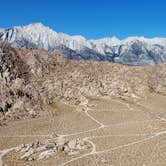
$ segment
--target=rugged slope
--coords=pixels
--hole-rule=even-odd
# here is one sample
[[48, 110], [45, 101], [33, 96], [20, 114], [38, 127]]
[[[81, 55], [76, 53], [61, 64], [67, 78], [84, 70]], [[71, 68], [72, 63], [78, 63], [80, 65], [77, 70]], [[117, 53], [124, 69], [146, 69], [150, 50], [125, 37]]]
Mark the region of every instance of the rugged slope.
[[82, 59], [87, 60], [91, 59], [101, 61], [106, 61], [115, 62], [123, 64], [134, 65], [151, 65], [166, 62], [166, 38], [159, 38], [147, 39], [143, 37], [130, 37], [124, 40], [120, 40], [115, 37], [96, 40], [88, 40], [81, 36], [72, 36], [62, 33], [58, 33], [40, 23], [36, 23], [34, 24], [30, 24], [26, 26], [21, 26], [5, 29], [0, 29], [0, 40], [5, 41], [11, 44], [16, 47], [28, 47], [48, 50], [49, 51], [58, 50], [65, 54], [68, 58], [73, 59]]
[[0, 64], [0, 89], [1, 87], [0, 96], [0, 108], [2, 115], [6, 113], [6, 118], [17, 118], [30, 116], [35, 116], [38, 112], [42, 110], [43, 106], [52, 102], [56, 97], [66, 102], [74, 104], [87, 104], [87, 98], [93, 96], [113, 96], [111, 95], [120, 96], [124, 95], [137, 99], [135, 98], [143, 97], [147, 91], [166, 94], [166, 71], [165, 64], [147, 67], [135, 67], [106, 62], [89, 61], [79, 60], [81, 61], [74, 60], [70, 60], [60, 53], [56, 52], [49, 53], [43, 50], [35, 50], [22, 48], [18, 49], [1, 45]]

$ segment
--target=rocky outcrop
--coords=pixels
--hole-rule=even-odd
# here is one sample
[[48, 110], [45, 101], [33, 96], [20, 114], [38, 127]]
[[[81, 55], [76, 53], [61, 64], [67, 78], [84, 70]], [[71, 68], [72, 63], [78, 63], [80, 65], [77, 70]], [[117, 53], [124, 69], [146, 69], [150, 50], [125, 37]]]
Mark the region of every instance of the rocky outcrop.
[[49, 53], [45, 50], [21, 49], [16, 49], [9, 46], [5, 47], [1, 44], [0, 65], [0, 112], [3, 117], [11, 119], [16, 119], [30, 116], [34, 117], [42, 110], [44, 106], [53, 102], [55, 98], [57, 98], [72, 104], [87, 104], [88, 97], [95, 96], [108, 96], [115, 95], [121, 96], [123, 95], [136, 98], [144, 96], [145, 93], [150, 91], [159, 93], [166, 94], [166, 69], [164, 64], [148, 67], [135, 67], [122, 65], [113, 63], [78, 60], [70, 60], [60, 53], [56, 52]]
[[5, 119], [19, 119], [20, 117], [29, 116], [29, 114], [33, 108], [33, 98], [32, 94], [29, 90], [27, 85], [28, 85], [29, 76], [30, 76], [28, 65], [21, 59], [19, 54], [16, 49], [13, 48], [8, 45], [3, 43], [3, 45], [1, 42], [0, 49], [0, 90], [1, 88], [0, 95], [0, 111], [2, 115], [5, 115]]
[[20, 159], [28, 161], [46, 159], [56, 155], [60, 153], [63, 153], [67, 155], [75, 155], [80, 153], [87, 149], [91, 148], [91, 146], [87, 144], [88, 143], [84, 141], [77, 138], [78, 139], [69, 139], [58, 136], [55, 138], [40, 142], [41, 141], [34, 142], [30, 144], [24, 144], [17, 148], [17, 152], [19, 152], [20, 158]]

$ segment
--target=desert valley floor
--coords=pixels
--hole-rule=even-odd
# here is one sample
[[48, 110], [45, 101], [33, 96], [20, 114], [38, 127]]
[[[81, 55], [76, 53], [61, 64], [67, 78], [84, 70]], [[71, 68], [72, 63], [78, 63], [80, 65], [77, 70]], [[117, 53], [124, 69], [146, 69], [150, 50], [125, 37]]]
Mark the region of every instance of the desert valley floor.
[[[127, 98], [101, 97], [103, 98], [93, 97], [89, 99], [88, 107], [80, 106], [78, 107], [65, 104], [57, 100], [44, 109], [46, 110], [39, 118], [20, 120], [12, 122], [0, 127], [0, 166], [4, 165], [7, 166], [86, 166], [166, 166], [166, 97], [160, 94], [152, 93], [147, 95], [146, 99], [140, 99], [136, 101]], [[20, 159], [19, 154], [15, 149], [22, 144], [54, 138], [55, 135], [60, 138], [69, 139], [78, 138], [86, 142], [89, 148], [82, 150], [80, 154], [66, 155], [60, 152], [47, 159], [32, 161], [25, 161]]]

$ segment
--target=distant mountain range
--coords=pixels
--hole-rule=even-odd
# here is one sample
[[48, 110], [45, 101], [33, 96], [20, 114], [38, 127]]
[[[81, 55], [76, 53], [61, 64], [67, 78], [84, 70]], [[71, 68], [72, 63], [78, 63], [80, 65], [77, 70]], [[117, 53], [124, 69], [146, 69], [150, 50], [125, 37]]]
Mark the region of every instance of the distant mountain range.
[[58, 33], [40, 23], [33, 23], [35, 24], [30, 24], [26, 26], [20, 26], [4, 29], [0, 29], [0, 40], [5, 41], [9, 43], [15, 47], [27, 47], [40, 49], [44, 49], [50, 51], [59, 51], [65, 54], [68, 58], [73, 59], [78, 59], [92, 60], [90, 59], [101, 61], [108, 61], [113, 62], [130, 65], [142, 65], [140, 66], [151, 65], [166, 62], [166, 38], [155, 38], [149, 39], [142, 37], [130, 37], [124, 40], [120, 40], [116, 37], [99, 39], [100, 40], [88, 40], [81, 36], [72, 36], [62, 33]]

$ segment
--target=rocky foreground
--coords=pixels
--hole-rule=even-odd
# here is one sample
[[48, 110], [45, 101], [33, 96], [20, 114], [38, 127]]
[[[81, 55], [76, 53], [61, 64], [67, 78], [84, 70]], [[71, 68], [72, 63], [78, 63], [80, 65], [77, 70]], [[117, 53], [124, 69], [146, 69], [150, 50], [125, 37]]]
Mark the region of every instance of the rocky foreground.
[[13, 48], [8, 45], [2, 43], [0, 46], [0, 109], [1, 126], [5, 120], [6, 121], [23, 118], [38, 116], [41, 111], [43, 110], [44, 106], [53, 102], [55, 98], [57, 98], [68, 103], [76, 105], [87, 104], [88, 97], [97, 96], [127, 96], [136, 99], [144, 96], [145, 92], [154, 92], [166, 95], [166, 65], [162, 64], [148, 67], [135, 67], [106, 62], [68, 60], [65, 56], [57, 52], [50, 53], [44, 50], [39, 50], [20, 48]]
[[46, 159], [52, 156], [54, 156], [58, 153], [63, 153], [67, 155], [75, 155], [81, 153], [81, 151], [84, 151], [84, 149], [89, 149], [92, 147], [85, 142], [85, 141], [79, 139], [79, 138], [71, 140], [64, 139], [63, 137], [58, 137], [57, 135], [57, 137], [41, 142], [40, 141], [34, 142], [30, 144], [23, 144], [19, 147], [16, 148], [16, 151], [20, 153], [20, 159], [27, 161], [37, 160]]

